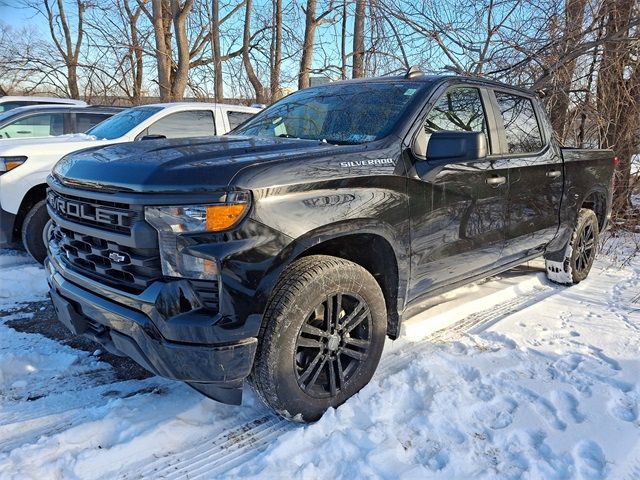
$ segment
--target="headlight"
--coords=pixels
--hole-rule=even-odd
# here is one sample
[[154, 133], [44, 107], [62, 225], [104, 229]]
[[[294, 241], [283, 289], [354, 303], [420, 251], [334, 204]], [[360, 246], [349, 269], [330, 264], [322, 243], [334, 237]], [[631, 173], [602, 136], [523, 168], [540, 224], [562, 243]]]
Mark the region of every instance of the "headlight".
[[9, 171], [21, 165], [27, 160], [27, 156], [8, 156], [4, 157], [0, 157], [0, 173], [4, 173]]
[[250, 197], [248, 192], [231, 192], [226, 195], [223, 203], [206, 205], [162, 206], [145, 207], [145, 218], [159, 233], [160, 252], [163, 274], [167, 276], [174, 276], [199, 279], [214, 279], [218, 272], [217, 262], [211, 260], [186, 254], [182, 251], [190, 244], [181, 234], [190, 233], [222, 232], [234, 226], [244, 217], [250, 206]]

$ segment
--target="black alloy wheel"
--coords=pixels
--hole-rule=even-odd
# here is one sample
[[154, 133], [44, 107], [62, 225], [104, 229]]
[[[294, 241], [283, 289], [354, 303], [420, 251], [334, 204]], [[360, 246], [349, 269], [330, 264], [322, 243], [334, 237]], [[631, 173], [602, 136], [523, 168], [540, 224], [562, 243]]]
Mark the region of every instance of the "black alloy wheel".
[[299, 386], [308, 394], [317, 398], [334, 396], [347, 386], [367, 357], [371, 341], [372, 317], [369, 308], [362, 298], [353, 294], [335, 294], [327, 298], [310, 313], [302, 326], [296, 342], [295, 361], [295, 371]]
[[579, 236], [575, 246], [577, 250], [577, 255], [575, 261], [575, 267], [578, 274], [582, 274], [591, 266], [595, 253], [595, 237], [593, 225], [587, 224]]
[[306, 422], [317, 420], [328, 408], [337, 407], [361, 390], [371, 379], [378, 365], [385, 341], [387, 328], [387, 312], [385, 299], [379, 284], [372, 274], [361, 266], [345, 259], [324, 255], [310, 255], [296, 260], [284, 270], [273, 291], [263, 319], [253, 369], [249, 380], [261, 399], [276, 412], [287, 419]]

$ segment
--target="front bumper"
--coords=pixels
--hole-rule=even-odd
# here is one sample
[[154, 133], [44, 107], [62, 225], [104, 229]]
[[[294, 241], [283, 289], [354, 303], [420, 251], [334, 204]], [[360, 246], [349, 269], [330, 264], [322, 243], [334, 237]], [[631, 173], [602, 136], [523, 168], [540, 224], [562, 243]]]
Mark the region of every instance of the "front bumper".
[[226, 403], [239, 404], [241, 400], [242, 384], [251, 371], [257, 345], [257, 338], [243, 336], [247, 330], [229, 325], [219, 314], [206, 317], [201, 311], [195, 310], [191, 313], [183, 313], [173, 318], [161, 320], [155, 304], [164, 283], [157, 282], [139, 295], [124, 294], [66, 269], [54, 257], [47, 260], [46, 269], [51, 295], [59, 320], [75, 334], [88, 336], [96, 340], [113, 353], [129, 357], [154, 374], [172, 379], [184, 381], [207, 396]]
[[0, 247], [6, 247], [13, 243], [13, 234], [15, 225], [16, 215], [6, 211], [0, 208]]

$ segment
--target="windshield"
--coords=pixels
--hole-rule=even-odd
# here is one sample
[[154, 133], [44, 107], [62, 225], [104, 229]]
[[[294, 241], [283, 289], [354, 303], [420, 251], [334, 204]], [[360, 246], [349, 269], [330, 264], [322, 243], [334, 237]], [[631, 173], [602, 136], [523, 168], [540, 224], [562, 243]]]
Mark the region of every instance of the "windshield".
[[99, 139], [103, 139], [112, 140], [120, 137], [126, 134], [147, 119], [162, 109], [162, 107], [135, 107], [119, 113], [100, 123], [85, 133], [92, 135]]
[[397, 82], [357, 83], [305, 89], [294, 93], [274, 104], [235, 130], [230, 134], [266, 137], [287, 137], [327, 141], [336, 144], [355, 144], [369, 142], [383, 137], [389, 134], [397, 124], [406, 108], [424, 87], [426, 83], [399, 81]]

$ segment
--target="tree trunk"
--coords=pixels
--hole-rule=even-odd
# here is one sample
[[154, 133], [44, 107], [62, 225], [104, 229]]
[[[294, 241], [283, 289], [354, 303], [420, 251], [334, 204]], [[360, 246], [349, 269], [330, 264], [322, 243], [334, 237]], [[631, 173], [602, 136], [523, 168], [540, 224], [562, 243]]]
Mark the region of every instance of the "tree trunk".
[[258, 103], [266, 103], [266, 99], [265, 90], [262, 84], [256, 74], [251, 63], [250, 55], [251, 23], [251, 16], [253, 3], [252, 0], [247, 0], [245, 10], [245, 19], [243, 35], [242, 56], [243, 64], [246, 70], [247, 76], [254, 89], [256, 101]]
[[143, 50], [141, 46], [138, 31], [138, 21], [142, 10], [139, 5], [134, 12], [131, 10], [128, 0], [124, 0], [123, 4], [129, 23], [129, 32], [131, 40], [131, 44], [129, 47], [129, 57], [132, 74], [132, 89], [130, 98], [134, 104], [139, 103], [141, 97], [144, 67], [143, 58]]
[[171, 0], [171, 12], [173, 20], [177, 50], [177, 65], [173, 74], [171, 90], [173, 100], [181, 100], [183, 99], [188, 80], [190, 57], [189, 41], [186, 29], [186, 21], [193, 5], [193, 0], [187, 0], [181, 9], [179, 0]]
[[365, 17], [365, 0], [356, 0], [356, 4], [354, 20], [353, 56], [352, 78], [360, 78], [364, 76], [364, 39]]
[[281, 94], [280, 85], [280, 78], [282, 59], [282, 33], [283, 27], [282, 20], [282, 0], [273, 0], [273, 23], [272, 48], [273, 56], [271, 65], [270, 80], [270, 94], [272, 102], [280, 98]]
[[309, 87], [309, 77], [312, 64], [315, 35], [316, 25], [317, 25], [315, 16], [316, 10], [317, 0], [308, 0], [305, 13], [305, 29], [303, 41], [301, 62], [298, 83], [298, 88], [301, 89]]
[[67, 77], [68, 81], [69, 93], [70, 97], [74, 99], [79, 99], [80, 97], [77, 74], [77, 67], [74, 63], [67, 66]]
[[170, 57], [171, 51], [167, 49], [167, 44], [166, 40], [168, 27], [165, 23], [164, 6], [163, 4], [165, 0], [152, 0], [152, 23], [154, 31], [156, 48], [155, 52], [157, 68], [160, 99], [164, 102], [172, 101], [171, 74], [171, 61]]
[[222, 65], [220, 39], [220, 23], [219, 0], [212, 0], [211, 40], [214, 71], [214, 97], [216, 102], [223, 102], [224, 98]]
[[347, 77], [347, 59], [346, 42], [347, 34], [348, 12], [348, 4], [346, 0], [343, 3], [342, 15], [341, 32], [341, 79], [346, 81]]

